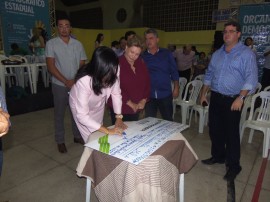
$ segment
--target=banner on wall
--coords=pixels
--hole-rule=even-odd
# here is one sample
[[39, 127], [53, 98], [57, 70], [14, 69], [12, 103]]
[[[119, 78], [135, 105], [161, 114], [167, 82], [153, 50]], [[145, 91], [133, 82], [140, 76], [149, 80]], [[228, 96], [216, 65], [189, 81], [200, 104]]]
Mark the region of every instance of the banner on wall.
[[4, 46], [4, 51], [6, 55], [9, 55], [11, 48], [11, 43], [16, 43], [22, 48], [26, 50], [31, 54], [32, 54], [29, 48], [29, 42], [33, 35], [33, 31], [37, 29], [41, 31], [43, 37], [46, 41], [51, 36], [50, 29], [49, 4], [48, 0], [1, 0], [0, 5], [1, 16], [2, 38]]
[[238, 9], [236, 8], [227, 8], [229, 9], [224, 9], [214, 10], [212, 14], [212, 22], [215, 23], [220, 22], [224, 22], [231, 18], [234, 14], [238, 12]]
[[258, 65], [259, 71], [259, 79], [261, 78], [263, 65], [264, 65], [264, 59], [265, 61], [263, 54], [266, 47], [270, 46], [270, 4], [262, 4], [258, 5], [246, 5], [240, 6], [239, 17], [239, 19], [242, 29], [241, 41], [244, 42], [247, 37], [252, 37], [253, 41], [254, 41], [254, 45], [257, 56]]

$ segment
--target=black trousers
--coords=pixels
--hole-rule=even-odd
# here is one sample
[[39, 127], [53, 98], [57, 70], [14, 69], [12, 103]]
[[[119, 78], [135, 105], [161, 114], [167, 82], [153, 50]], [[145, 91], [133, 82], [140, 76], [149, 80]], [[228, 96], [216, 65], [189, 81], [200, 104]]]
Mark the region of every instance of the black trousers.
[[158, 109], [162, 117], [162, 119], [170, 121], [173, 121], [173, 117], [172, 119], [173, 113], [173, 99], [171, 94], [169, 97], [159, 99], [151, 98], [150, 98], [149, 102], [146, 103], [145, 108], [145, 117], [156, 117], [157, 115]]
[[187, 84], [190, 80], [191, 74], [191, 69], [189, 69], [182, 71], [178, 70], [179, 76], [179, 77], [183, 77], [187, 79]]
[[209, 133], [211, 140], [212, 144], [211, 149], [211, 155], [215, 158], [221, 160], [226, 160], [226, 165], [231, 169], [238, 169], [240, 165], [240, 141], [239, 126], [241, 114], [241, 111], [232, 111], [231, 106], [237, 96], [233, 97], [225, 96], [218, 93], [212, 91], [211, 94], [209, 110]]
[[[191, 69], [186, 69], [188, 70], [180, 71], [178, 69], [179, 77], [183, 77], [187, 79], [187, 83], [189, 83], [191, 75]], [[182, 100], [184, 98], [185, 90], [186, 90], [186, 86], [185, 85], [182, 95]]]

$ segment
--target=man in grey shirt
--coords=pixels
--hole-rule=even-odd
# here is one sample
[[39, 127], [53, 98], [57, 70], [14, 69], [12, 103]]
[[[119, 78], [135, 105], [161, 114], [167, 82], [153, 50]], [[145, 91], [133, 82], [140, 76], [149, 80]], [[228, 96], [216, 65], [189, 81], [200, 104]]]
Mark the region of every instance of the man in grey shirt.
[[[52, 90], [54, 98], [54, 115], [55, 135], [55, 139], [58, 145], [58, 149], [60, 153], [66, 153], [67, 151], [65, 144], [65, 140], [64, 117], [66, 108], [68, 104], [69, 96], [69, 92], [74, 83], [74, 79], [78, 69], [85, 64], [85, 60], [87, 59], [84, 49], [82, 45], [79, 41], [75, 39], [70, 37], [71, 27], [69, 19], [65, 17], [57, 19], [57, 25], [59, 36], [50, 40], [47, 42], [45, 51], [48, 70], [52, 75]], [[72, 129], [74, 137], [74, 142], [84, 144], [84, 142], [79, 132], [72, 116], [71, 115], [72, 123]]]

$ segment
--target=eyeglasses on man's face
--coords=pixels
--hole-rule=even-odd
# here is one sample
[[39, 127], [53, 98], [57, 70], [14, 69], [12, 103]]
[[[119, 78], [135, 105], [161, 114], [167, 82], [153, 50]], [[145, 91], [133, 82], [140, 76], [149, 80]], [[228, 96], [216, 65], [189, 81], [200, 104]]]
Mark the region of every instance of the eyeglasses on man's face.
[[58, 28], [62, 30], [65, 29], [70, 29], [71, 28], [70, 25], [58, 25]]
[[230, 33], [228, 34], [238, 33], [238, 31], [234, 30], [225, 30], [221, 33], [225, 34]]

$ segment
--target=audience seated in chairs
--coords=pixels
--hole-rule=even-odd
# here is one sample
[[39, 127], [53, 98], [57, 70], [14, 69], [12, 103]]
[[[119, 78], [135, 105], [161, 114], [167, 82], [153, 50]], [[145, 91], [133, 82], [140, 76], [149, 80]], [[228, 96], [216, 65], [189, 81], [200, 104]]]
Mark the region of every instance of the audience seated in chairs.
[[194, 69], [193, 73], [192, 80], [194, 80], [196, 76], [200, 75], [204, 75], [208, 65], [208, 60], [207, 60], [205, 52], [201, 52], [200, 54], [199, 52], [199, 60], [198, 58], [197, 63], [198, 64], [194, 65]]

